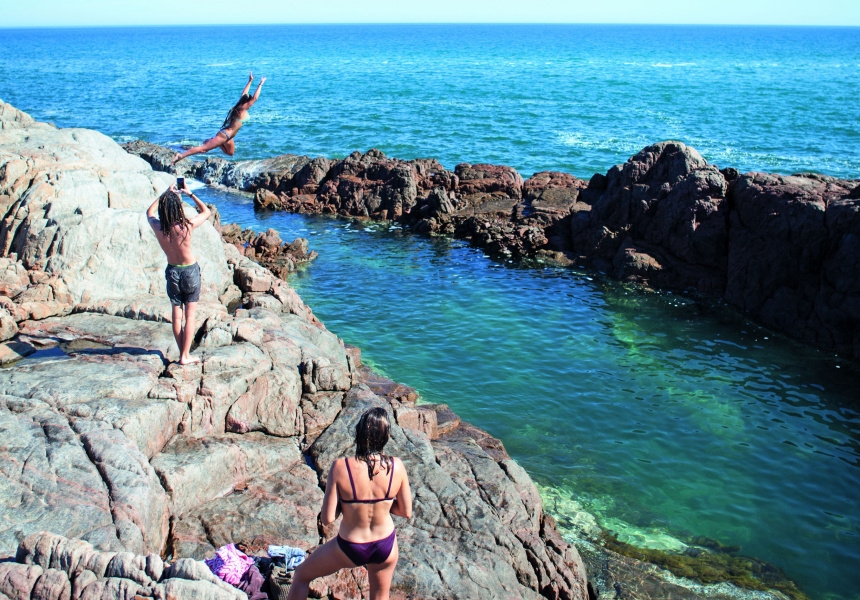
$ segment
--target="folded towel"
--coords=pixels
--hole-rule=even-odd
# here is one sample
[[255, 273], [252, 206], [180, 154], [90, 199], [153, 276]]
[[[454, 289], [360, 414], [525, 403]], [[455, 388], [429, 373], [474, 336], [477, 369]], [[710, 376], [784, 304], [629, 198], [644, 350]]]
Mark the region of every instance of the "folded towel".
[[254, 563], [254, 560], [249, 557], [242, 552], [233, 544], [229, 544], [218, 549], [214, 558], [208, 559], [204, 561], [213, 573], [224, 581], [234, 586], [238, 585], [239, 582], [242, 577]]
[[287, 571], [293, 570], [304, 561], [307, 555], [305, 551], [301, 549], [288, 546], [282, 546], [270, 545], [267, 551], [268, 555], [274, 559], [283, 559]]

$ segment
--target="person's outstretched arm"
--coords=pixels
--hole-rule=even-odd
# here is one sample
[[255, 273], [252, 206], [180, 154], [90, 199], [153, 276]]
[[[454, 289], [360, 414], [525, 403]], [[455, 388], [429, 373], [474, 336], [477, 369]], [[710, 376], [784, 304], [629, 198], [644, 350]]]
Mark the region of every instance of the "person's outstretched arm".
[[266, 80], [266, 77], [262, 77], [256, 89], [254, 94], [248, 102], [244, 105], [246, 110], [250, 108], [258, 99], [260, 95], [263, 84]]
[[261, 91], [261, 89], [266, 80], [266, 77], [262, 77], [258, 85], [252, 98], [253, 101], [255, 101], [259, 98]]
[[179, 191], [191, 197], [197, 208], [198, 213], [199, 214], [188, 220], [193, 229], [199, 226], [207, 220], [211, 214], [211, 212], [207, 205], [200, 200], [187, 186], [187, 184]]
[[242, 92], [241, 96], [247, 95], [249, 93], [251, 84], [254, 78], [252, 71], [251, 73], [250, 71], [248, 80]]
[[161, 228], [160, 221], [158, 217], [158, 212], [159, 196], [155, 200], [147, 210], [146, 214], [148, 222], [154, 231], [159, 231]]
[[412, 516], [412, 496], [407, 473], [401, 460], [394, 458], [399, 462], [398, 466], [403, 473], [403, 479], [396, 495], [390, 511], [392, 515], [403, 517], [409, 520]]

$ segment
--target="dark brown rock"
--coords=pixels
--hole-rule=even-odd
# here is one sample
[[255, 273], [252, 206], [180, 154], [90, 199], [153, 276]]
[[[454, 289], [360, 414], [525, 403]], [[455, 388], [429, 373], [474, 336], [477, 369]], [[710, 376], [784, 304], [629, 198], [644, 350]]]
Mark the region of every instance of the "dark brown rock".
[[500, 193], [508, 197], [518, 199], [522, 198], [523, 186], [523, 178], [516, 170], [510, 167], [497, 165], [460, 163], [456, 166], [455, 173], [459, 179], [457, 189], [458, 195], [467, 196], [473, 194], [486, 193], [484, 194]]
[[734, 205], [731, 221], [726, 299], [768, 325], [790, 333], [809, 343], [856, 355], [860, 344], [860, 288], [856, 263], [857, 240], [860, 235], [860, 201], [850, 198], [853, 184], [831, 178], [770, 175], [752, 173], [739, 177], [731, 186]]

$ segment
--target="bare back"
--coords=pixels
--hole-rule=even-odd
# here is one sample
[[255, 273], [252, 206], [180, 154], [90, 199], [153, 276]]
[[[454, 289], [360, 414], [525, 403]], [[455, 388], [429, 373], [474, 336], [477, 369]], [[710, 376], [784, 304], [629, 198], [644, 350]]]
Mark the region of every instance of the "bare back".
[[[391, 516], [392, 507], [399, 500], [402, 505], [405, 501], [404, 493], [408, 493], [408, 481], [405, 469], [401, 460], [391, 457], [392, 473], [381, 466], [378, 461], [372, 463], [374, 472], [372, 480], [368, 478], [367, 464], [351, 456], [337, 461], [332, 471], [340, 506], [343, 513], [343, 519], [340, 526], [339, 535], [343, 538], [353, 542], [363, 543], [382, 539], [391, 534], [394, 529], [394, 523]], [[353, 484], [356, 495], [353, 497]], [[350, 472], [353, 478], [350, 483]]]
[[174, 265], [189, 265], [195, 263], [196, 259], [192, 250], [192, 234], [193, 226], [189, 225], [184, 228], [178, 225], [174, 225], [170, 237], [164, 235], [160, 229], [153, 227], [157, 239], [168, 260], [168, 263]]

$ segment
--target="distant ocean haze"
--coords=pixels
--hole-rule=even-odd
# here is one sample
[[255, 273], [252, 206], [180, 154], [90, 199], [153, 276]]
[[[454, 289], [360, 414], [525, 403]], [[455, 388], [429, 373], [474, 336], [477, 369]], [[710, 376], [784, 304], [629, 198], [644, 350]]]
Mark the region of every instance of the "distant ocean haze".
[[448, 169], [460, 162], [488, 162], [512, 165], [526, 177], [540, 170], [562, 170], [585, 178], [622, 162], [647, 145], [667, 139], [677, 139], [697, 148], [709, 162], [741, 169], [787, 173], [811, 171], [846, 178], [860, 177], [860, 28], [543, 25], [330, 25], [316, 26], [170, 27], [163, 28], [0, 30], [0, 97], [42, 120], [97, 129], [122, 141], [140, 138], [163, 144], [194, 144], [214, 135], [242, 88], [249, 70], [268, 79], [250, 122], [238, 136], [236, 158], [259, 158], [282, 153], [335, 157], [374, 147], [399, 158], [437, 157]]

